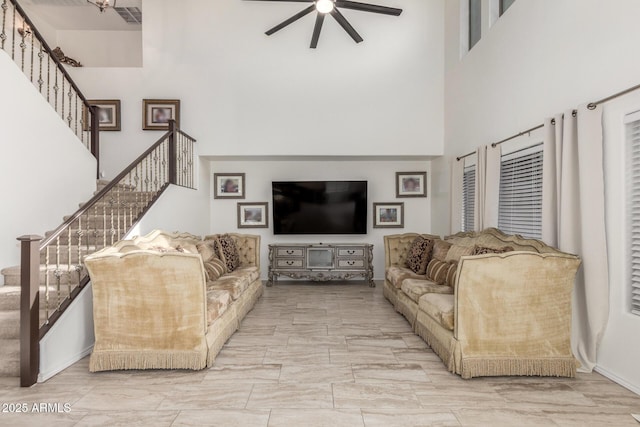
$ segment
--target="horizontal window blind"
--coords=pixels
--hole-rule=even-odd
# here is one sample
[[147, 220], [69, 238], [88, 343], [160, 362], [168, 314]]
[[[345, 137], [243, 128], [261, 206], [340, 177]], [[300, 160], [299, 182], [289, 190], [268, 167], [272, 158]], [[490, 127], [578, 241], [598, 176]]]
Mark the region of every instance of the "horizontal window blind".
[[462, 197], [463, 201], [462, 212], [462, 231], [473, 231], [474, 229], [475, 182], [476, 168], [475, 163], [474, 165], [466, 166], [463, 173], [463, 190]]
[[541, 143], [524, 150], [502, 156], [501, 164], [499, 198], [499, 208], [498, 227], [507, 234], [519, 234], [525, 237], [540, 239], [542, 232], [542, 189], [543, 153]]
[[627, 143], [628, 149], [627, 162], [627, 217], [628, 227], [630, 263], [630, 289], [631, 311], [633, 314], [640, 315], [640, 120], [637, 119], [627, 124]]

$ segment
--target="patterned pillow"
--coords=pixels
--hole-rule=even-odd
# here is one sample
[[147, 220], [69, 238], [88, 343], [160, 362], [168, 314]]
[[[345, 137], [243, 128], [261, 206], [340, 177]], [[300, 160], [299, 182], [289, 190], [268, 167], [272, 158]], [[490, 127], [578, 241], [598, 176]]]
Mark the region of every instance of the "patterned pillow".
[[434, 243], [432, 258], [441, 261], [445, 261], [446, 256], [452, 244], [438, 239]]
[[446, 284], [447, 275], [449, 270], [450, 264], [446, 262], [438, 260], [434, 258], [429, 263], [426, 272], [427, 278], [431, 281], [439, 285]]
[[473, 250], [472, 255], [489, 254], [494, 254], [492, 253], [498, 254], [513, 251], [513, 247], [509, 246], [505, 246], [500, 248], [492, 248], [484, 246], [476, 245], [475, 245]]
[[233, 239], [230, 235], [226, 234], [221, 234], [215, 242], [214, 245], [215, 250], [219, 258], [223, 260], [226, 266], [228, 272], [235, 271], [238, 267], [240, 262], [239, 255], [237, 248]]
[[422, 275], [426, 273], [426, 269], [431, 257], [433, 246], [433, 241], [430, 239], [426, 239], [421, 236], [418, 236], [409, 247], [406, 262], [406, 266], [411, 269], [414, 273]]
[[457, 276], [457, 266], [458, 268], [457, 262], [449, 262], [450, 266], [447, 272], [446, 281], [445, 280], [446, 285], [454, 289]]
[[208, 261], [204, 262], [204, 266], [207, 280], [207, 282], [217, 280], [221, 276], [227, 272], [225, 262], [218, 258], [212, 257]]

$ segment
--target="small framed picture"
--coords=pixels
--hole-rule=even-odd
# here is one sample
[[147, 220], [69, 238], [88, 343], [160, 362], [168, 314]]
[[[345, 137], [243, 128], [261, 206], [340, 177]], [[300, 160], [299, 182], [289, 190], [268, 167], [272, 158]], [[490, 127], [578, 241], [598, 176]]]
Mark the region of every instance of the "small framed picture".
[[259, 203], [238, 203], [238, 228], [268, 228], [268, 202], [261, 202]]
[[143, 101], [143, 130], [168, 130], [169, 128], [168, 124], [169, 120], [175, 120], [177, 125], [179, 125], [180, 117], [180, 100], [167, 100], [145, 99]]
[[[99, 131], [121, 131], [121, 117], [120, 100], [89, 100], [88, 102], [90, 105], [99, 107], [98, 113]], [[86, 107], [83, 112], [83, 128], [85, 131], [89, 131], [91, 127], [91, 121]]]
[[403, 197], [427, 197], [426, 188], [426, 172], [396, 172], [396, 197], [400, 198]]
[[214, 173], [214, 198], [241, 199], [245, 198], [245, 173]]
[[404, 203], [374, 203], [374, 221], [373, 228], [404, 228]]

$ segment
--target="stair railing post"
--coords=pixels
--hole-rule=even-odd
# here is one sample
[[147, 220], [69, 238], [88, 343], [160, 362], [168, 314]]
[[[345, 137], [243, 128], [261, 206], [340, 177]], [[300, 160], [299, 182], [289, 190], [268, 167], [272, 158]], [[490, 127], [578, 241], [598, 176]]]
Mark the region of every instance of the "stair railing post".
[[96, 161], [97, 169], [97, 174], [96, 178], [99, 179], [100, 177], [100, 154], [99, 131], [99, 107], [95, 106], [90, 106], [90, 110], [91, 116], [90, 120], [91, 124], [90, 124], [91, 154], [95, 157]]
[[29, 387], [37, 382], [39, 367], [39, 312], [40, 308], [39, 299], [40, 271], [40, 241], [44, 238], [36, 235], [25, 235], [17, 238], [21, 243], [21, 283], [20, 320], [20, 387]]
[[177, 184], [177, 160], [176, 137], [176, 124], [175, 120], [169, 120], [169, 151], [168, 155], [169, 159], [169, 183], [173, 184]]

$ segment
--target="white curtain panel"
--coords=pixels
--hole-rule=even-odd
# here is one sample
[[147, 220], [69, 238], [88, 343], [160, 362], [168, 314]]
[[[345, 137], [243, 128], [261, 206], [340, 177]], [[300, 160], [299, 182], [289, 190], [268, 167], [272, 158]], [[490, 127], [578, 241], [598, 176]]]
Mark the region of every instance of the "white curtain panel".
[[501, 168], [501, 145], [493, 147], [489, 144], [486, 148], [486, 161], [485, 184], [484, 220], [484, 228], [491, 227], [498, 228], [499, 202], [500, 178]]
[[451, 161], [450, 193], [450, 234], [454, 234], [460, 232], [462, 227], [462, 212], [463, 190], [464, 160], [459, 160], [454, 157]]
[[487, 153], [486, 146], [481, 146], [476, 151], [476, 171], [474, 195], [474, 226], [476, 231], [482, 231], [485, 227], [485, 217], [484, 219], [485, 210], [486, 192], [485, 194], [486, 187], [485, 183], [486, 177], [486, 171]]
[[574, 354], [581, 364], [581, 371], [589, 372], [595, 367], [597, 347], [604, 332], [608, 318], [609, 298], [608, 268], [605, 223], [603, 153], [602, 112], [600, 107], [590, 110], [584, 104], [576, 112], [568, 111], [563, 115], [555, 117], [555, 126], [549, 118], [545, 123], [543, 186], [543, 239], [561, 250], [579, 255], [583, 261], [576, 277], [573, 299], [572, 345]]

